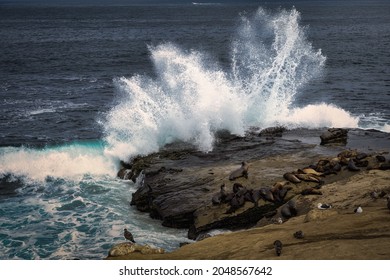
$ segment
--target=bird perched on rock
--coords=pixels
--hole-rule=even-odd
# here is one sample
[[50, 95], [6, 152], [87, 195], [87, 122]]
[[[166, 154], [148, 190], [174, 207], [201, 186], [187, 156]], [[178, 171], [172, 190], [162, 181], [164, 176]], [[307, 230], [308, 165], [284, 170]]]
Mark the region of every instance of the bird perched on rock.
[[354, 213], [359, 214], [363, 212], [363, 210], [360, 206], [358, 207], [354, 210]]
[[277, 256], [280, 256], [281, 255], [282, 247], [283, 246], [281, 241], [279, 240], [274, 241], [274, 245], [273, 243]]
[[387, 196], [387, 207], [390, 211], [390, 196]]
[[302, 230], [300, 230], [296, 232], [292, 235], [296, 238], [299, 239], [303, 239], [304, 237], [304, 232], [303, 234]]
[[124, 231], [124, 235], [125, 239], [126, 239], [134, 243], [135, 243], [133, 236], [131, 233], [132, 232], [129, 232], [125, 227]]
[[331, 204], [326, 204], [318, 203], [317, 208], [321, 210], [329, 209], [332, 208]]

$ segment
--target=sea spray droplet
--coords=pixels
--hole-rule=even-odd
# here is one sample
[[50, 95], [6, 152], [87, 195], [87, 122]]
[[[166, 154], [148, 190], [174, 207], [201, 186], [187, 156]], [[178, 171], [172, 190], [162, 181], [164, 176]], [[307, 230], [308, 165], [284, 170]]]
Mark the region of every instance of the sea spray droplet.
[[[243, 135], [246, 129], [252, 126], [263, 127], [277, 125], [318, 127], [323, 125], [348, 127], [356, 126], [356, 120], [347, 112], [332, 106], [324, 105], [318, 107], [292, 108], [295, 97], [310, 80], [320, 74], [324, 66], [325, 59], [320, 50], [315, 50], [307, 39], [304, 27], [300, 26], [300, 13], [295, 10], [282, 10], [272, 14], [260, 8], [253, 16], [242, 16], [242, 22], [232, 43], [231, 52], [231, 69], [221, 69], [216, 62], [206, 58], [204, 54], [194, 50], [186, 51], [173, 44], [169, 43], [149, 47], [151, 57], [156, 73], [156, 78], [139, 75], [128, 78], [115, 79], [115, 83], [121, 95], [118, 104], [109, 111], [103, 124], [108, 145], [105, 153], [124, 160], [137, 155], [143, 155], [157, 151], [160, 147], [177, 140], [193, 143], [200, 151], [208, 152], [213, 148], [214, 132], [225, 129], [234, 134]], [[322, 114], [320, 119], [312, 118], [319, 115], [317, 109], [332, 109], [332, 114]], [[343, 113], [343, 118], [334, 119], [337, 113]]]

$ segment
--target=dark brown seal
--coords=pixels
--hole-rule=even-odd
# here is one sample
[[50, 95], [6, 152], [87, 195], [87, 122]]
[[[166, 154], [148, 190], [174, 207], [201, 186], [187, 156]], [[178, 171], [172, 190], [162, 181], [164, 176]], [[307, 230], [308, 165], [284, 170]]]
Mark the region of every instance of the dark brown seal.
[[283, 217], [287, 219], [297, 215], [297, 210], [296, 206], [295, 201], [291, 200], [289, 201], [281, 207], [281, 214]]
[[246, 162], [242, 162], [241, 165], [241, 167], [231, 172], [229, 176], [229, 180], [234, 180], [238, 178], [243, 177], [248, 178], [248, 170], [249, 166]]

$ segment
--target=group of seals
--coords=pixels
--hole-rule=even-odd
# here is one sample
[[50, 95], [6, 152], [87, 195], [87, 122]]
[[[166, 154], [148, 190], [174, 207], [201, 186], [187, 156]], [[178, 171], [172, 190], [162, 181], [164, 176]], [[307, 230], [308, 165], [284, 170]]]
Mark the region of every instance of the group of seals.
[[229, 214], [234, 212], [245, 204], [245, 202], [252, 202], [257, 208], [259, 199], [270, 202], [278, 204], [282, 204], [283, 203], [288, 191], [293, 188], [289, 186], [285, 186], [288, 184], [278, 182], [272, 187], [262, 187], [258, 189], [248, 189], [240, 183], [234, 183], [232, 187], [232, 191], [230, 192], [227, 191], [225, 184], [220, 185], [220, 191], [212, 197], [212, 204], [215, 205], [226, 203], [230, 205], [230, 207], [225, 214]]

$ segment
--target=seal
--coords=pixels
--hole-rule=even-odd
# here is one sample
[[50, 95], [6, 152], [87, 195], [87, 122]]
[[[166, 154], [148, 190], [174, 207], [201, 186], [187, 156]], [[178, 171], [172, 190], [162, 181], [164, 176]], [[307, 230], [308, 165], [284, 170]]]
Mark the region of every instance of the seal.
[[281, 255], [283, 245], [281, 241], [279, 240], [275, 240], [273, 244], [275, 249], [275, 251], [278, 257], [279, 256]]
[[283, 175], [284, 179], [285, 179], [290, 182], [295, 183], [300, 183], [301, 181], [300, 179], [296, 177], [293, 173], [286, 173]]
[[303, 195], [322, 195], [322, 192], [317, 190], [313, 188], [308, 188], [301, 191], [302, 196]]
[[303, 239], [304, 238], [304, 234], [302, 230], [300, 230], [296, 232], [292, 235], [297, 239]]
[[225, 184], [222, 184], [220, 187], [220, 192], [216, 194], [212, 197], [212, 203], [215, 205], [222, 204], [220, 203], [225, 202], [227, 195]]
[[247, 163], [243, 161], [241, 164], [241, 167], [231, 172], [229, 176], [229, 180], [234, 180], [241, 177], [245, 177], [247, 180], [248, 176], [248, 172], [249, 166]]
[[273, 187], [271, 191], [273, 195], [275, 203], [283, 203], [288, 191], [292, 189], [292, 187], [288, 186], [284, 187], [280, 185], [276, 186], [278, 187]]
[[133, 243], [135, 243], [133, 236], [131, 233], [132, 232], [129, 232], [125, 227], [124, 231], [124, 235], [125, 239], [131, 241]]
[[266, 187], [264, 187], [259, 189], [259, 193], [260, 195], [265, 201], [274, 202], [274, 199], [273, 194], [270, 188]]
[[298, 179], [302, 181], [313, 182], [319, 183], [320, 181], [317, 177], [310, 174], [294, 174]]
[[305, 174], [309, 174], [319, 176], [323, 176], [323, 174], [311, 168], [305, 168], [301, 170], [303, 171], [302, 172]]
[[281, 214], [283, 217], [287, 219], [297, 215], [297, 211], [295, 201], [291, 200], [289, 201], [281, 207]]
[[360, 170], [356, 165], [355, 163], [351, 158], [348, 162], [347, 168], [349, 171], [353, 171], [353, 172], [357, 171], [361, 171]]

